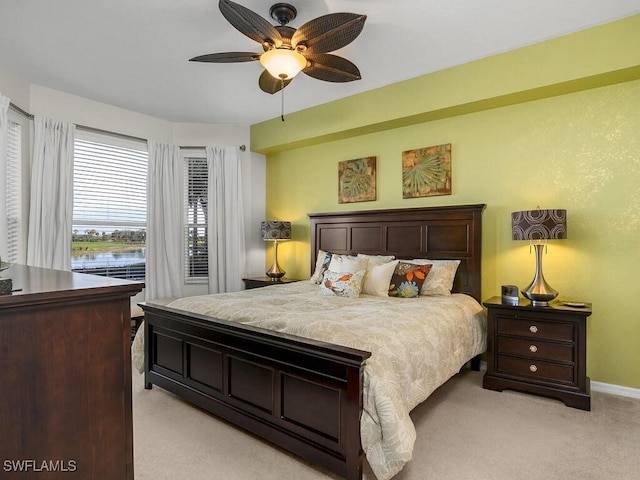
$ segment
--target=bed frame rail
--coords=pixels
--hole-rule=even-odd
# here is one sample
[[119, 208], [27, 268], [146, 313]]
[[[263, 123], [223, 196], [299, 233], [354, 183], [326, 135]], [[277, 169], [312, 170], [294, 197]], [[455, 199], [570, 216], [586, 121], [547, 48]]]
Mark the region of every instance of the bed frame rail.
[[174, 393], [218, 416], [287, 450], [303, 457], [348, 479], [356, 480], [361, 478], [363, 454], [360, 442], [360, 417], [362, 409], [362, 381], [364, 364], [370, 353], [225, 321], [183, 312], [178, 310], [146, 303], [141, 305], [145, 313], [145, 388], [150, 389], [153, 383]]

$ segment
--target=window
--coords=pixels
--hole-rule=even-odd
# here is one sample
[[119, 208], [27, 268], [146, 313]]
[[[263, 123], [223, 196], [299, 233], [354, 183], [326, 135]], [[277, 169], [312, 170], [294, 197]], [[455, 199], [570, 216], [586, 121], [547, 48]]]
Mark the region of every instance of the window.
[[21, 204], [21, 165], [22, 151], [21, 147], [22, 141], [22, 125], [13, 121], [9, 120], [6, 150], [6, 204], [7, 226], [7, 257], [6, 261], [17, 264], [20, 260]]
[[208, 178], [207, 161], [203, 151], [201, 156], [191, 151], [184, 159], [185, 197], [185, 217], [184, 221], [185, 229], [185, 283], [204, 283], [208, 281], [208, 236], [207, 226]]
[[142, 280], [145, 276], [146, 203], [147, 164], [148, 158], [146, 142], [137, 142], [110, 135], [99, 134], [77, 129], [74, 147], [74, 185], [72, 247], [72, 271], [129, 279]]

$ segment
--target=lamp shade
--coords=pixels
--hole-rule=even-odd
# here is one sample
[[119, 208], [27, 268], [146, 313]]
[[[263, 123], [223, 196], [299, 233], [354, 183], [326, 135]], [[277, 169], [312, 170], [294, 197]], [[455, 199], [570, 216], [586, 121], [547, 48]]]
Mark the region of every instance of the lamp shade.
[[291, 79], [307, 66], [307, 59], [301, 54], [293, 50], [281, 48], [275, 48], [263, 53], [260, 57], [260, 62], [265, 69], [274, 77], [278, 79]]
[[567, 214], [565, 209], [537, 209], [535, 210], [513, 212], [511, 215], [512, 223], [512, 240], [536, 240], [567, 239]]
[[291, 239], [291, 223], [283, 221], [262, 221], [261, 224], [261, 238], [264, 240], [287, 240]]

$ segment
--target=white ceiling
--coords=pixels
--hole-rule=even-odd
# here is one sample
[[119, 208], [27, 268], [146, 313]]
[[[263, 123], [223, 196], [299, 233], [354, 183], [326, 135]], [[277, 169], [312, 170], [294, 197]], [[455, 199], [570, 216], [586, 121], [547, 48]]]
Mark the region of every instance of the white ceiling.
[[[32, 83], [175, 122], [251, 124], [279, 116], [281, 97], [259, 91], [257, 80], [262, 69], [259, 63], [211, 64], [188, 62], [189, 58], [202, 54], [230, 51], [262, 51], [259, 45], [233, 28], [222, 16], [215, 0], [0, 0], [0, 65], [20, 75]], [[328, 13], [351, 12], [368, 15], [362, 34], [348, 46], [336, 52], [355, 63], [361, 71], [362, 79], [351, 83], [332, 83], [320, 81], [300, 73], [285, 90], [285, 112], [292, 112], [357, 93], [615, 20], [640, 12], [640, 0], [288, 0], [298, 11], [298, 17], [289, 25], [295, 28], [312, 19]], [[276, 0], [236, 0], [270, 21], [269, 8]]]

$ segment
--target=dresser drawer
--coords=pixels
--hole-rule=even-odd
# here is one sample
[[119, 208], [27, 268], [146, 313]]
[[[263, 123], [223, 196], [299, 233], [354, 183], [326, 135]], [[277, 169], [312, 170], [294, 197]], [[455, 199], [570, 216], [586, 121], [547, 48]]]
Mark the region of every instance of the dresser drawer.
[[497, 371], [504, 374], [511, 374], [526, 377], [529, 379], [534, 379], [545, 380], [553, 382], [574, 383], [574, 369], [572, 365], [566, 365], [543, 361], [532, 359], [526, 359], [508, 356], [509, 355], [497, 355]]
[[522, 357], [527, 357], [535, 359], [548, 360], [572, 363], [574, 359], [574, 348], [572, 344], [562, 343], [556, 343], [534, 339], [523, 339], [510, 337], [498, 336], [497, 343], [497, 349], [499, 354], [509, 354]]
[[574, 339], [574, 325], [569, 323], [550, 322], [537, 320], [532, 318], [518, 318], [499, 316], [497, 319], [497, 333], [501, 335], [513, 335], [534, 338], [572, 342]]

